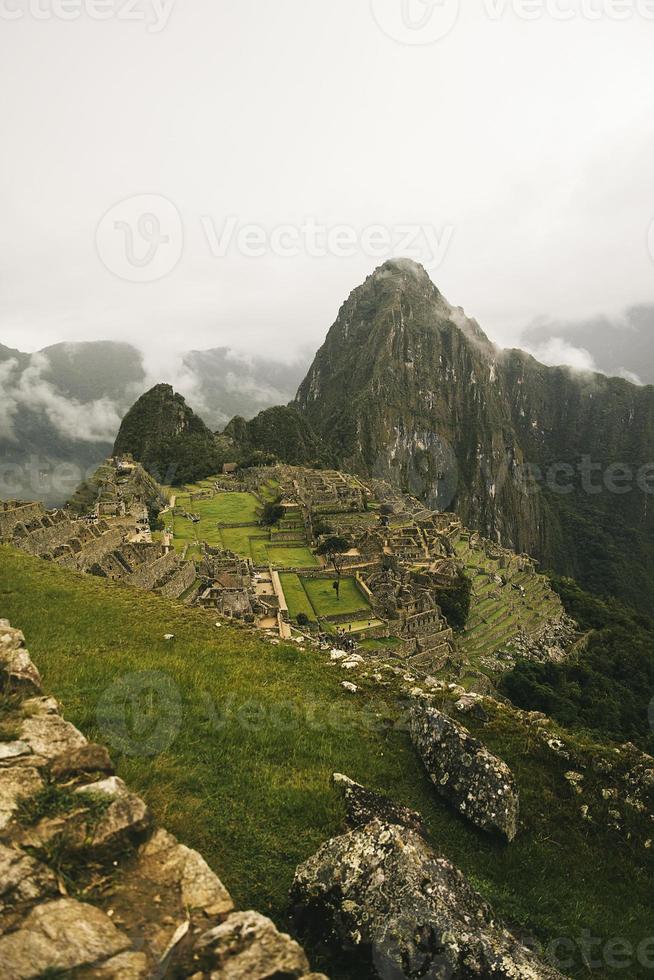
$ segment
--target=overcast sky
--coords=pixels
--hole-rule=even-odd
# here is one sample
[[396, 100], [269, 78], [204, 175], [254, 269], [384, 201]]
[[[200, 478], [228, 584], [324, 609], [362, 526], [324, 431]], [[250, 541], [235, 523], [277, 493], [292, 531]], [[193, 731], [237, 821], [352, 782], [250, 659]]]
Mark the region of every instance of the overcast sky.
[[654, 301], [654, 262], [648, 248], [648, 231], [654, 216], [654, 18], [654, 4], [645, 0], [554, 0], [538, 19], [527, 20], [519, 0], [463, 0], [459, 13], [451, 0], [176, 0], [70, 0], [0, 0], [0, 72], [2, 107], [0, 274], [0, 342], [29, 351], [62, 340], [118, 338], [165, 350], [222, 346], [286, 356], [317, 348], [349, 291], [390, 254], [415, 254], [450, 301], [464, 307], [499, 344], [511, 344], [534, 319], [563, 320], [618, 314], [631, 304]]

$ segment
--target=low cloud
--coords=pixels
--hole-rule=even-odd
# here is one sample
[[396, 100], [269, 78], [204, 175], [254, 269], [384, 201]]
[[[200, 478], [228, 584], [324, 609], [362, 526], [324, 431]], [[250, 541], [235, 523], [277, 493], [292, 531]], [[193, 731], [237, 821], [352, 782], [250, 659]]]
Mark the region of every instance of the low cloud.
[[16, 442], [16, 420], [21, 412], [32, 411], [43, 412], [60, 435], [67, 439], [90, 442], [113, 442], [120, 425], [121, 415], [116, 404], [108, 398], [104, 398], [84, 403], [63, 395], [43, 376], [50, 368], [48, 358], [41, 353], [32, 355], [28, 366], [21, 371], [18, 362], [12, 359], [0, 365], [0, 439]]
[[576, 371], [585, 372], [595, 372], [599, 370], [591, 353], [583, 347], [576, 347], [561, 337], [555, 336], [536, 346], [527, 346], [527, 350], [540, 362], [549, 366], [566, 366]]

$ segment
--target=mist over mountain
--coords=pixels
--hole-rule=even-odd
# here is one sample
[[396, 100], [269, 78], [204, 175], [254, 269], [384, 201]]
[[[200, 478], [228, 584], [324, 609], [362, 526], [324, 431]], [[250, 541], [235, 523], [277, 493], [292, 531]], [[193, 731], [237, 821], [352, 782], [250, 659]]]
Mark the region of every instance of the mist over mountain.
[[599, 316], [576, 322], [564, 322], [550, 321], [536, 324], [523, 331], [520, 343], [538, 359], [548, 364], [569, 364], [585, 369], [598, 371], [610, 376], [623, 377], [637, 384], [654, 384], [654, 305], [643, 304], [629, 308], [622, 317]]

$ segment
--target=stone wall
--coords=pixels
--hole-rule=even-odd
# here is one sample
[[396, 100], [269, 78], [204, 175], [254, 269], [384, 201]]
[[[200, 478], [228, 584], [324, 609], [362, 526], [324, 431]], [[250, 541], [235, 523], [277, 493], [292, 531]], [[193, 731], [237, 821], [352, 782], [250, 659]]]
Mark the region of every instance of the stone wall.
[[20, 524], [28, 524], [33, 520], [42, 516], [45, 512], [43, 506], [39, 503], [26, 503], [14, 501], [0, 503], [0, 540], [11, 538], [16, 527]]
[[178, 568], [167, 580], [156, 589], [162, 596], [173, 599], [179, 598], [188, 589], [193, 585], [196, 580], [196, 572], [195, 565], [191, 562], [183, 562]]
[[[149, 807], [116, 776], [105, 747], [92, 744], [61, 716], [57, 702], [43, 694], [40, 677], [25, 648], [22, 634], [0, 619], [0, 691], [11, 706], [2, 726], [16, 736], [0, 742], [0, 959], [2, 980], [36, 980], [50, 975], [78, 980], [154, 980], [165, 976], [198, 980], [268, 980], [272, 977], [317, 980], [301, 947], [258, 912], [236, 912], [228, 890], [200, 855], [154, 824]], [[49, 815], [42, 816], [38, 804], [48, 789]], [[60, 799], [58, 811], [51, 802]]]

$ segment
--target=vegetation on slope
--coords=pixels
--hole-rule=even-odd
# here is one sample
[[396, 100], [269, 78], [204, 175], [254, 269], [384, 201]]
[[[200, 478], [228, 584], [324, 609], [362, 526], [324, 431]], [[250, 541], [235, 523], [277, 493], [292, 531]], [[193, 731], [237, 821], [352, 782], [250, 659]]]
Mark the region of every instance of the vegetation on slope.
[[223, 435], [232, 439], [238, 451], [238, 457], [245, 465], [257, 462], [257, 455], [267, 456], [277, 461], [292, 465], [306, 465], [320, 467], [332, 465], [334, 461], [333, 455], [302, 414], [296, 408], [280, 406], [265, 410], [250, 421], [238, 416], [233, 419], [224, 430]]
[[503, 691], [522, 709], [543, 711], [565, 726], [592, 730], [600, 736], [637, 742], [647, 752], [654, 752], [654, 739], [650, 709], [654, 692], [654, 621], [636, 612], [616, 599], [605, 600], [585, 592], [571, 579], [558, 579], [553, 582], [567, 610], [590, 635], [581, 652], [565, 663], [521, 663], [503, 678]]
[[[328, 784], [333, 771], [341, 771], [423, 813], [436, 846], [465, 872], [501, 916], [545, 942], [561, 936], [575, 940], [585, 929], [606, 942], [616, 935], [637, 945], [650, 933], [650, 880], [642, 870], [640, 856], [599, 826], [583, 822], [564, 778], [565, 761], [529, 739], [524, 729], [506, 716], [476, 732], [514, 768], [521, 790], [524, 829], [510, 849], [482, 836], [453, 814], [435, 794], [410, 746], [404, 713], [387, 689], [363, 686], [355, 700], [340, 688], [340, 675], [314, 652], [287, 645], [271, 646], [251, 632], [227, 626], [218, 629], [209, 613], [68, 571], [3, 547], [0, 551], [0, 614], [24, 630], [32, 655], [42, 671], [46, 688], [62, 701], [67, 716], [90, 737], [110, 743], [121, 776], [152, 805], [157, 819], [189, 845], [199, 849], [223, 878], [242, 907], [254, 906], [284, 924], [288, 889], [296, 865], [343, 828], [343, 808]], [[332, 961], [317, 962], [336, 980], [354, 979], [353, 974]], [[580, 978], [588, 974], [578, 956], [569, 974]], [[625, 971], [605, 969], [595, 976], [623, 976]], [[635, 967], [629, 976], [646, 976]]]
[[176, 486], [194, 482], [220, 470], [226, 459], [224, 448], [205, 424], [186, 403], [182, 396], [174, 392], [170, 385], [159, 384], [140, 397], [123, 419], [114, 447], [114, 455], [130, 454], [146, 468], [160, 484]]

